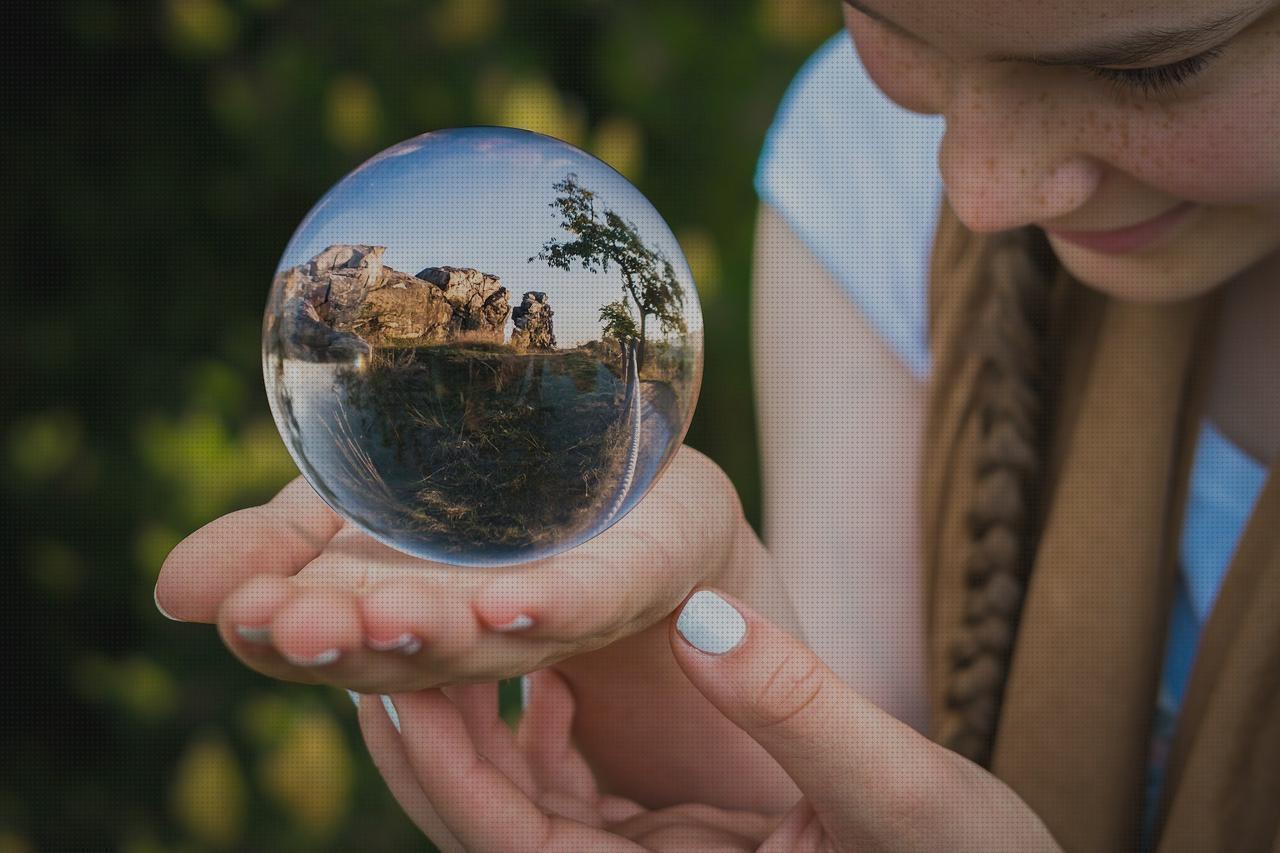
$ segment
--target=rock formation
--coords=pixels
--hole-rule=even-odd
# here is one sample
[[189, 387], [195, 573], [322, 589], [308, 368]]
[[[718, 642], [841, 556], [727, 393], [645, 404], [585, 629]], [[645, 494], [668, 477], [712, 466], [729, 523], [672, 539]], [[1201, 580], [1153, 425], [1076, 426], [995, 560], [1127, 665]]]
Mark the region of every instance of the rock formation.
[[329, 247], [309, 261], [282, 272], [284, 345], [288, 356], [320, 361], [343, 360], [375, 346], [398, 346], [439, 343], [457, 339], [503, 341], [506, 320], [510, 310], [506, 290], [496, 277], [468, 268], [428, 267], [415, 277], [383, 264], [384, 246], [338, 244]]
[[506, 322], [510, 311], [507, 288], [501, 286], [498, 277], [482, 273], [474, 269], [445, 266], [426, 268], [418, 273], [417, 277], [434, 284], [442, 290], [453, 311], [451, 330], [454, 335], [467, 334], [468, 339], [487, 339], [499, 343], [503, 343]]
[[520, 305], [513, 309], [512, 317], [515, 328], [512, 333], [510, 343], [514, 346], [527, 350], [554, 350], [556, 346], [552, 322], [553, 311], [550, 306], [545, 292], [528, 291], [524, 294]]

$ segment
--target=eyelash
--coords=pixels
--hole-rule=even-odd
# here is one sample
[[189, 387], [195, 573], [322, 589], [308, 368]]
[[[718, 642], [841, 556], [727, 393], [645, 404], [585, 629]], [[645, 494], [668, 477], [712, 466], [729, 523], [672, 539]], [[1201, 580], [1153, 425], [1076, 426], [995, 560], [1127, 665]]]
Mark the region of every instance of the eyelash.
[[1201, 72], [1210, 61], [1222, 53], [1223, 47], [1214, 47], [1199, 54], [1172, 64], [1148, 68], [1128, 69], [1117, 69], [1101, 67], [1091, 67], [1086, 70], [1090, 73], [1125, 88], [1140, 88], [1144, 95], [1150, 95], [1177, 87]]

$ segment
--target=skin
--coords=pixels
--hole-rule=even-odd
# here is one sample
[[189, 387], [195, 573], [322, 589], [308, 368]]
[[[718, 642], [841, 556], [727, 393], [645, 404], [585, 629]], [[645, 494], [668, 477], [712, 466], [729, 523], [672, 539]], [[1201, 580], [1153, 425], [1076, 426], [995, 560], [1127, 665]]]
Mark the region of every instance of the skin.
[[[405, 695], [441, 685], [482, 681], [554, 665], [578, 703], [573, 733], [599, 787], [652, 810], [683, 803], [779, 816], [798, 801], [793, 779], [734, 714], [750, 696], [717, 704], [690, 683], [664, 619], [696, 584], [714, 583], [815, 647], [838, 681], [892, 714], [899, 735], [883, 738], [883, 762], [924, 718], [912, 490], [890, 484], [911, 479], [918, 463], [908, 436], [923, 420], [924, 387], [888, 355], [864, 320], [849, 307], [842, 354], [798, 354], [789, 328], [805, 319], [760, 310], [782, 302], [796, 270], [762, 267], [757, 276], [755, 343], [766, 495], [766, 547], [743, 521], [731, 484], [711, 462], [687, 449], [638, 508], [599, 538], [532, 571], [477, 575], [408, 561], [344, 526], [298, 481], [270, 504], [222, 518], [185, 540], [165, 564], [156, 603], [181, 620], [217, 622], [224, 641], [246, 664], [275, 677]], [[1111, 229], [1144, 220], [1186, 199], [1202, 206], [1157, 243], [1127, 255], [1103, 255], [1049, 236], [1056, 254], [1078, 279], [1118, 298], [1162, 303], [1224, 287], [1227, 309], [1223, 315], [1209, 415], [1235, 442], [1264, 463], [1280, 453], [1280, 371], [1274, 323], [1280, 315], [1280, 64], [1280, 1], [1260, 6], [1211, 43], [1147, 62], [1164, 65], [1216, 44], [1224, 51], [1186, 85], [1155, 96], [1120, 89], [1080, 68], [993, 61], [987, 53], [1026, 54], [1074, 48], [1141, 26], [1177, 26], [1213, 11], [1244, 10], [1247, 0], [1154, 0], [1146, 6], [1118, 8], [1109, 0], [1025, 4], [1009, 0], [867, 0], [891, 26], [845, 7], [847, 27], [871, 76], [890, 98], [909, 110], [943, 113], [948, 123], [938, 159], [948, 197], [961, 219], [977, 232], [1040, 223], [1071, 229]], [[768, 209], [762, 212], [757, 261], [787, 252], [812, 266], [815, 286], [839, 290]], [[929, 783], [929, 797], [965, 802], [990, 776], [962, 774]], [[996, 787], [980, 813], [991, 825], [1028, 820], [1025, 806]], [[460, 697], [435, 694], [405, 726], [426, 738]], [[860, 458], [846, 440], [856, 426], [866, 466], [824, 478], [831, 459]], [[848, 753], [848, 738], [825, 744], [817, 728], [804, 735], [840, 762], [870, 759]], [[854, 394], [845, 406], [819, 406], [846, 368]], [[872, 814], [839, 843], [895, 826]], [[512, 634], [495, 630], [521, 611], [534, 617], [533, 627]], [[795, 436], [794, 411], [805, 411], [815, 431], [807, 443]], [[422, 641], [422, 649], [378, 650], [407, 633]], [[846, 509], [824, 525], [804, 526], [826, 506]], [[472, 748], [497, 763], [501, 747], [483, 739]], [[885, 454], [893, 454], [896, 471], [868, 477]], [[256, 643], [239, 636], [237, 626], [263, 628]], [[339, 660], [314, 664], [329, 649], [339, 649]], [[854, 615], [829, 605], [849, 601]]]

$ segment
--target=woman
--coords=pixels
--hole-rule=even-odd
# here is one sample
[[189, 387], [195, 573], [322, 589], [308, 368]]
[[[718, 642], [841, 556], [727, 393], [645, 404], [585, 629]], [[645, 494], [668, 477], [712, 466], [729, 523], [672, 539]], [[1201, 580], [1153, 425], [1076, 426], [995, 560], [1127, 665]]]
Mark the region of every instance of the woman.
[[[1011, 849], [1119, 850], [1270, 849], [1276, 842], [1280, 752], [1280, 545], [1276, 538], [1280, 405], [1280, 286], [1280, 12], [1275, 3], [1170, 1], [1120, 14], [1104, 0], [1060, 4], [862, 0], [844, 10], [852, 45], [812, 71], [835, 74], [818, 92], [854, 91], [845, 108], [806, 113], [832, 128], [798, 132], [823, 147], [775, 152], [784, 181], [762, 164], [755, 337], [766, 490], [766, 547], [752, 534], [722, 473], [687, 449], [640, 506], [606, 534], [534, 571], [464, 577], [393, 554], [342, 525], [299, 483], [269, 504], [218, 520], [179, 545], [161, 576], [156, 601], [180, 619], [215, 620], [233, 652], [264, 673], [390, 694], [405, 731], [396, 737], [380, 702], [360, 702], [365, 738], [394, 792], [427, 833], [446, 849], [728, 849]], [[433, 688], [533, 671], [529, 712], [515, 741], [497, 724], [492, 686]], [[806, 639], [811, 652], [768, 621]]]

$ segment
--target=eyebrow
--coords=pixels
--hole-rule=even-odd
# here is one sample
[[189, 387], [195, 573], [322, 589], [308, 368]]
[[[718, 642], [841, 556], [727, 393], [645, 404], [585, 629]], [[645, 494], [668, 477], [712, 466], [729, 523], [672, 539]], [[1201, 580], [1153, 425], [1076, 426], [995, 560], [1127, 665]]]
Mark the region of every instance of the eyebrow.
[[[1158, 27], [1144, 29], [1095, 45], [1061, 52], [1041, 53], [1029, 55], [987, 54], [986, 59], [999, 62], [1025, 62], [1038, 65], [1072, 65], [1085, 66], [1136, 65], [1174, 52], [1205, 44], [1236, 26], [1239, 22], [1271, 4], [1271, 0], [1261, 0], [1248, 8], [1189, 26], [1175, 29]], [[849, 7], [910, 37], [910, 32], [867, 7], [859, 0], [843, 0]]]

